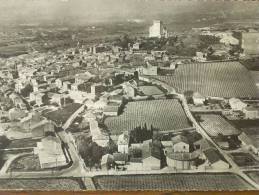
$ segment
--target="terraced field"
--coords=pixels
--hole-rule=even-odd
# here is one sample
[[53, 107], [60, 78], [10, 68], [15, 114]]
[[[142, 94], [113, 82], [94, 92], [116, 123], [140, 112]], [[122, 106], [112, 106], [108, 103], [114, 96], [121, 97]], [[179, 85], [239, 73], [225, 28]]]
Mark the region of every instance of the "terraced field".
[[173, 76], [155, 76], [155, 78], [166, 83], [175, 88], [177, 92], [182, 93], [189, 90], [196, 91], [200, 93], [205, 96], [220, 97], [258, 97], [257, 89], [254, 81], [251, 76], [251, 74], [243, 65], [238, 62], [209, 62], [207, 63], [198, 63], [186, 64], [179, 66]]
[[216, 137], [220, 134], [225, 135], [223, 136], [236, 135], [240, 134], [240, 131], [233, 126], [225, 119], [222, 116], [214, 114], [202, 114], [201, 117], [202, 122], [200, 122], [200, 124], [203, 128], [210, 136], [215, 137]]
[[124, 131], [129, 131], [139, 126], [144, 127], [145, 123], [150, 130], [152, 124], [152, 127], [160, 129], [162, 131], [183, 129], [191, 127], [191, 126], [188, 120], [180, 103], [176, 100], [153, 100], [151, 101], [147, 101], [129, 102], [126, 106], [124, 110], [123, 114], [115, 117], [109, 117], [105, 120], [105, 124], [108, 128], [112, 134], [120, 134]]
[[222, 173], [218, 174], [196, 174], [172, 174], [150, 175], [145, 175], [123, 176], [99, 176], [92, 178], [97, 188], [103, 190], [177, 190], [198, 190], [234, 190], [250, 190], [254, 188], [239, 177], [235, 175], [231, 174], [227, 174]]

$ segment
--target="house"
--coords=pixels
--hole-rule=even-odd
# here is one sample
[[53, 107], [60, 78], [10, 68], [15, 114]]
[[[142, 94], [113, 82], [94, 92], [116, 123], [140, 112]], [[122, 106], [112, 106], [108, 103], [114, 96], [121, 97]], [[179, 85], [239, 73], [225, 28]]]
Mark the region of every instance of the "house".
[[143, 66], [136, 69], [136, 70], [139, 74], [140, 75], [156, 76], [157, 74], [157, 68], [158, 70], [157, 66], [155, 66], [151, 65], [148, 61], [146, 65], [147, 66]]
[[225, 169], [229, 169], [230, 166], [229, 165], [224, 158], [216, 149], [210, 148], [206, 150], [205, 149], [204, 153], [206, 160], [205, 164], [209, 167], [209, 168], [219, 170]]
[[102, 156], [101, 163], [101, 169], [104, 170], [108, 170], [112, 167], [114, 163], [114, 159], [113, 155], [109, 154], [106, 154]]
[[22, 118], [26, 116], [27, 114], [25, 111], [17, 108], [13, 108], [9, 110], [8, 113], [8, 114], [10, 121], [17, 120], [19, 120], [19, 118]]
[[126, 165], [126, 164], [128, 161], [128, 154], [124, 153], [114, 153], [113, 156], [114, 161], [117, 166], [122, 166]]
[[257, 136], [252, 136], [252, 137], [248, 135], [244, 132], [242, 132], [238, 137], [238, 138], [241, 142], [244, 148], [245, 147], [248, 151], [252, 151], [254, 154], [259, 155], [259, 144], [257, 140]]
[[203, 105], [205, 100], [205, 97], [203, 96], [198, 92], [194, 92], [192, 98], [195, 106], [196, 105]]
[[67, 76], [65, 77], [59, 78], [55, 80], [55, 83], [57, 87], [61, 89], [63, 87], [63, 83], [67, 81], [71, 83], [74, 83], [75, 79], [75, 77], [73, 76]]
[[188, 139], [186, 136], [178, 135], [171, 138], [172, 144], [172, 146], [166, 147], [164, 150], [166, 158], [167, 166], [171, 168], [173, 168], [177, 170], [188, 170], [192, 168], [192, 165], [197, 158], [198, 160], [198, 158], [200, 154], [200, 150], [195, 150], [194, 145], [194, 140]]
[[142, 159], [143, 169], [148, 170], [159, 170], [161, 167], [161, 160], [162, 156], [161, 147], [159, 144], [152, 143], [154, 142], [151, 140], [146, 140], [148, 141], [144, 141], [142, 147]]
[[88, 72], [84, 72], [86, 73], [77, 74], [75, 77], [75, 84], [81, 84], [87, 82], [93, 77], [95, 76]]
[[119, 111], [119, 109], [121, 105], [117, 103], [109, 102], [111, 103], [106, 104], [108, 105], [104, 107], [103, 114], [106, 116], [117, 116]]
[[128, 132], [125, 132], [119, 136], [118, 139], [117, 143], [118, 147], [118, 152], [123, 153], [124, 153], [128, 154], [129, 152], [129, 136]]
[[44, 98], [45, 94], [43, 93], [36, 93], [35, 96], [35, 101], [38, 106], [42, 105], [44, 101]]
[[129, 97], [135, 97], [136, 94], [137, 84], [135, 80], [131, 80], [131, 81], [126, 82], [122, 84], [124, 94], [125, 94]]
[[259, 109], [254, 107], [247, 107], [243, 109], [244, 117], [246, 119], [258, 119], [259, 117]]
[[42, 169], [49, 168], [55, 168], [66, 165], [68, 163], [65, 155], [61, 146], [61, 142], [59, 138], [51, 136], [48, 136], [44, 138], [41, 140], [42, 141], [37, 143], [37, 147], [34, 148], [34, 154], [39, 156], [40, 165]]
[[248, 106], [247, 105], [247, 104], [241, 101], [240, 99], [236, 98], [233, 98], [229, 99], [229, 104], [232, 110], [237, 111], [241, 111]]

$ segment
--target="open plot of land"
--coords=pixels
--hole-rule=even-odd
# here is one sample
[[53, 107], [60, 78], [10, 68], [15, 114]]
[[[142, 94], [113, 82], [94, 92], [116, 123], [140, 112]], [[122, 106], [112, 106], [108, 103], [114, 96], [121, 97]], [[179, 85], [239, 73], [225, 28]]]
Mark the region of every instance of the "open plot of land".
[[231, 153], [231, 156], [234, 161], [237, 165], [241, 167], [248, 166], [254, 166], [259, 165], [259, 163], [251, 154], [247, 153], [239, 152], [235, 152], [237, 153]]
[[220, 133], [221, 134], [224, 136], [235, 135], [239, 135], [240, 133], [240, 131], [233, 126], [225, 119], [222, 116], [214, 114], [202, 114], [201, 116], [201, 120], [200, 124], [203, 128], [209, 135], [213, 137], [217, 137]]
[[18, 140], [12, 140], [10, 144], [9, 143], [8, 148], [23, 148], [32, 147], [36, 147], [38, 141], [39, 143], [40, 139], [20, 139]]
[[140, 91], [141, 91], [145, 94], [144, 95], [150, 96], [151, 95], [162, 95], [163, 93], [158, 87], [154, 86], [141, 86], [139, 87]]
[[77, 190], [84, 189], [82, 182], [80, 179], [66, 179], [55, 178], [51, 179], [0, 179], [0, 189], [16, 189], [35, 190]]
[[125, 131], [129, 131], [134, 129], [140, 126], [144, 127], [146, 123], [147, 128], [157, 128], [162, 131], [183, 129], [191, 127], [191, 125], [187, 118], [183, 109], [179, 101], [175, 99], [176, 100], [157, 100], [147, 101], [129, 102], [126, 106], [123, 113], [121, 115], [114, 117], [109, 117], [105, 120], [105, 124], [111, 132], [111, 134], [120, 134]]
[[82, 106], [81, 104], [77, 103], [73, 103], [71, 104], [70, 104], [62, 108], [52, 112], [49, 112], [45, 115], [44, 116], [53, 121], [59, 124], [59, 123], [63, 123], [62, 124], [66, 122], [71, 115]]
[[231, 174], [196, 174], [172, 174], [150, 175], [142, 175], [120, 176], [99, 176], [92, 178], [97, 188], [103, 190], [186, 190], [220, 190], [244, 190], [253, 189], [251, 186], [239, 177], [235, 175]]
[[154, 77], [164, 82], [165, 82], [175, 88], [177, 92], [183, 93], [190, 90], [198, 92], [205, 96], [220, 97], [258, 97], [257, 89], [254, 81], [251, 77], [250, 73], [243, 65], [238, 62], [209, 62], [207, 63], [196, 63], [180, 65], [176, 70], [174, 76], [160, 76]]

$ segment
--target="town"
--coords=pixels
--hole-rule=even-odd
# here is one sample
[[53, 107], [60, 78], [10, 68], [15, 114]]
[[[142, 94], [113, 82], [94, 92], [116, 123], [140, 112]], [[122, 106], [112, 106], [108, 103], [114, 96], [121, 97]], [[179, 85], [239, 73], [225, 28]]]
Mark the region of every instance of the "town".
[[[145, 189], [171, 189], [244, 190], [259, 189], [259, 108], [259, 71], [258, 56], [259, 26], [246, 28], [214, 26], [210, 27], [192, 28], [191, 32], [177, 33], [169, 31], [165, 23], [157, 19], [152, 21], [145, 34], [137, 37], [126, 34], [115, 40], [102, 40], [89, 44], [85, 44], [74, 34], [72, 38], [73, 46], [46, 51], [38, 51], [32, 45], [28, 52], [9, 56], [1, 55], [0, 62], [1, 66], [0, 75], [1, 88], [0, 101], [0, 187], [4, 188], [7, 182], [10, 188], [27, 187], [40, 188], [46, 185], [51, 189], [123, 190], [128, 189], [143, 189], [142, 183], [145, 179]], [[38, 184], [32, 182], [36, 177]]]

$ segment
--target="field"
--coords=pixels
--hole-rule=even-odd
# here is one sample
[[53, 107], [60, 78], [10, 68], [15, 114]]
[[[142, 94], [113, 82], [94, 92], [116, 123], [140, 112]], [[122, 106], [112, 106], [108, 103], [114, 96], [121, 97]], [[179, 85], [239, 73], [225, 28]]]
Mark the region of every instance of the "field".
[[39, 160], [38, 156], [29, 154], [25, 156], [23, 156], [17, 159], [13, 162], [12, 163], [9, 169], [9, 171], [13, 171], [17, 172], [18, 171], [40, 171], [41, 169]]
[[8, 146], [8, 148], [21, 148], [32, 147], [36, 147], [38, 141], [39, 143], [40, 139], [34, 139], [28, 138], [30, 139], [26, 139], [12, 140], [11, 142]]
[[19, 55], [24, 54], [26, 54], [28, 51], [27, 52], [28, 48], [27, 50], [26, 45], [21, 44], [17, 44], [15, 45], [11, 45], [3, 47], [0, 47], [0, 57], [10, 57]]
[[55, 110], [57, 111], [49, 112], [44, 116], [51, 120], [57, 123], [60, 123], [61, 121], [62, 124], [66, 122], [71, 115], [82, 106], [81, 104], [77, 103], [72, 103], [61, 109]]
[[202, 114], [201, 117], [202, 122], [200, 122], [200, 124], [203, 128], [209, 135], [213, 137], [217, 137], [220, 134], [225, 135], [223, 136], [236, 135], [240, 134], [240, 131], [233, 126], [226, 120], [221, 116], [220, 115], [212, 114]]
[[253, 171], [249, 172], [246, 172], [246, 174], [258, 184], [259, 184], [259, 171]]
[[187, 128], [191, 127], [191, 126], [188, 120], [180, 103], [176, 100], [154, 100], [150, 101], [129, 102], [124, 109], [124, 111], [121, 115], [114, 117], [109, 117], [105, 120], [105, 124], [111, 132], [111, 134], [120, 134], [125, 131], [129, 131], [139, 126], [144, 127], [145, 123], [150, 130], [152, 124], [152, 127], [157, 128], [162, 131], [171, 130], [175, 130]]
[[145, 94], [144, 95], [148, 96], [153, 95], [162, 95], [163, 93], [160, 89], [155, 86], [141, 86], [139, 87], [140, 91], [141, 91]]
[[255, 166], [259, 165], [259, 163], [251, 154], [247, 153], [238, 152], [236, 153], [231, 153], [231, 156], [234, 161], [237, 165], [242, 167], [245, 166]]
[[203, 190], [245, 190], [252, 189], [252, 187], [238, 176], [231, 174], [224, 173], [220, 174], [196, 174], [171, 174], [149, 175], [145, 175], [123, 176], [99, 176], [92, 178], [98, 190], [177, 190]]
[[37, 190], [77, 190], [84, 189], [82, 182], [80, 179], [64, 179], [54, 178], [52, 179], [0, 179], [0, 189], [4, 189], [2, 190], [9, 189], [18, 189]]
[[235, 126], [239, 128], [251, 139], [252, 143], [255, 147], [259, 147], [259, 120], [233, 120], [232, 122]]
[[206, 63], [196, 63], [180, 65], [173, 76], [159, 76], [153, 77], [167, 83], [176, 89], [179, 93], [183, 93], [188, 90], [201, 92], [200, 93], [205, 96], [220, 97], [258, 97], [257, 89], [254, 81], [251, 77], [250, 72], [242, 65], [238, 62], [210, 62]]

